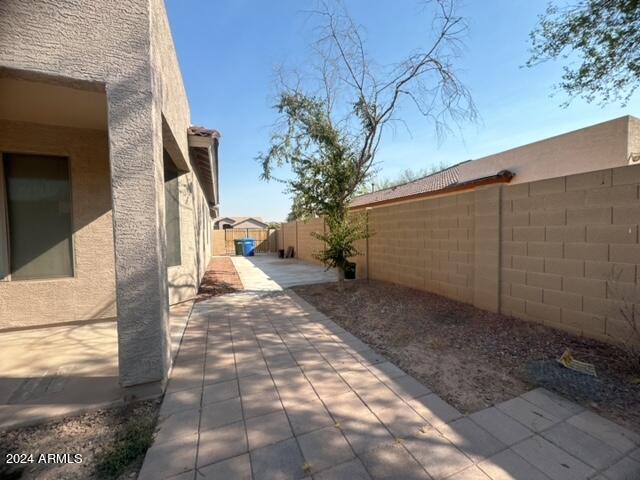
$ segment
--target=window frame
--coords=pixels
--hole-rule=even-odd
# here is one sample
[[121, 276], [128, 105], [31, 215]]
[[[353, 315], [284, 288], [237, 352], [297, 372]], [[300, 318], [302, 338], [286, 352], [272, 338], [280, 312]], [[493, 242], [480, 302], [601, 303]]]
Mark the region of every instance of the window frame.
[[[72, 168], [72, 156], [68, 154], [59, 152], [53, 153], [41, 151], [26, 151], [2, 150], [0, 153], [0, 237], [5, 239], [4, 243], [0, 245], [0, 254], [4, 253], [4, 256], [0, 255], [0, 282], [4, 281], [13, 283], [22, 282], [39, 282], [66, 281], [77, 278], [77, 273], [75, 239], [75, 219], [74, 196]], [[12, 270], [11, 261], [10, 221], [9, 217], [8, 194], [6, 180], [4, 169], [5, 157], [8, 155], [25, 155], [57, 157], [66, 159], [67, 165], [67, 175], [69, 186], [69, 204], [70, 226], [69, 238], [70, 242], [71, 266], [71, 275], [22, 279], [13, 279], [11, 273]]]
[[10, 242], [8, 224], [6, 183], [4, 173], [4, 153], [0, 151], [0, 281], [10, 281], [10, 275], [9, 240]]
[[[163, 191], [165, 198], [164, 204], [165, 230], [165, 259], [167, 271], [173, 269], [178, 269], [183, 266], [184, 258], [182, 246], [182, 228], [181, 193], [181, 178], [184, 172], [180, 171], [166, 149], [163, 149]], [[172, 177], [170, 180], [175, 181], [177, 198], [176, 197], [178, 219], [177, 217], [178, 231], [178, 243], [179, 263], [171, 265], [169, 265], [167, 252], [169, 248], [168, 243], [169, 241], [167, 233], [167, 202], [166, 198], [167, 192], [167, 177], [169, 173]]]

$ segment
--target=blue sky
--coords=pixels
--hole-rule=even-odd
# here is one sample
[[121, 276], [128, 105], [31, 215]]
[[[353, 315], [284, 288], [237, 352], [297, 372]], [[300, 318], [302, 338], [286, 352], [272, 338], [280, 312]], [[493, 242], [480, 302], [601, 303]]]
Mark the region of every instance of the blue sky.
[[[266, 220], [280, 221], [285, 218], [291, 203], [281, 183], [261, 181], [259, 164], [254, 160], [258, 153], [267, 149], [270, 127], [276, 118], [274, 109], [274, 68], [280, 64], [296, 65], [304, 62], [313, 33], [308, 16], [303, 10], [314, 5], [312, 1], [276, 0], [228, 0], [224, 1], [166, 0], [169, 17], [190, 104], [193, 123], [219, 129], [223, 135], [220, 148], [221, 215], [261, 216]], [[567, 108], [561, 108], [562, 96], [549, 97], [560, 77], [562, 65], [549, 63], [531, 69], [522, 67], [528, 57], [528, 34], [535, 25], [537, 14], [543, 13], [546, 1], [505, 0], [479, 1], [468, 0], [458, 8], [469, 24], [465, 51], [458, 63], [459, 74], [471, 92], [481, 117], [479, 123], [464, 125], [460, 134], [437, 141], [433, 126], [407, 105], [400, 113], [410, 131], [401, 128], [387, 132], [377, 158], [382, 177], [392, 178], [408, 167], [415, 170], [442, 163], [449, 164], [494, 153], [544, 138], [628, 114], [640, 115], [637, 93], [625, 108], [615, 103], [605, 107], [576, 100]], [[368, 51], [380, 63], [392, 63], [423, 43], [422, 33], [428, 21], [414, 0], [344, 0], [354, 20], [364, 26]]]

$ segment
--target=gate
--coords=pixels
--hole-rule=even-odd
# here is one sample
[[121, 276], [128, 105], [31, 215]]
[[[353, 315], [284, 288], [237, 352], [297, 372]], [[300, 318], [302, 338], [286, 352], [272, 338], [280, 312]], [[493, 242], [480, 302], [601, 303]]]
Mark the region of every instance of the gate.
[[[256, 240], [256, 253], [272, 253], [277, 252], [277, 229], [262, 229], [241, 228], [237, 229], [213, 230], [214, 237], [219, 237], [220, 241], [216, 242], [214, 238], [214, 255], [235, 255], [235, 245], [233, 241], [244, 238], [251, 238]], [[224, 245], [224, 252], [221, 252], [222, 242]]]

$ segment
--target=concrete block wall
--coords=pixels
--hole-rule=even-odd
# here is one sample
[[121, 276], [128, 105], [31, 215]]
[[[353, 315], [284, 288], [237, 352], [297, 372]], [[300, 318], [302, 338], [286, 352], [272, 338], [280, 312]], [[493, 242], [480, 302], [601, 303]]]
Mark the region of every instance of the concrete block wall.
[[546, 324], [576, 333], [606, 340], [625, 338], [628, 334], [624, 316], [640, 315], [640, 245], [637, 240], [640, 221], [640, 166], [629, 166], [505, 187], [502, 196], [501, 311], [506, 314]]
[[291, 246], [294, 250], [295, 256], [299, 255], [298, 254], [297, 243], [297, 222], [294, 221], [283, 224], [281, 229], [282, 233], [282, 243], [280, 244], [284, 250]]
[[302, 260], [314, 263], [321, 264], [321, 262], [314, 257], [314, 254], [322, 251], [324, 247], [324, 243], [311, 234], [314, 233], [324, 233], [325, 229], [324, 218], [317, 218], [304, 221], [297, 221], [297, 246], [293, 246], [296, 250], [296, 256]]
[[[284, 223], [277, 232], [278, 248], [286, 249], [293, 246], [295, 252], [295, 256], [301, 260], [321, 265], [323, 264], [313, 256], [323, 250], [324, 246], [323, 242], [312, 235], [313, 232], [321, 233], [325, 232], [327, 227], [323, 218], [317, 218], [304, 221], [295, 221]], [[361, 254], [349, 259], [357, 265], [357, 278], [367, 278], [367, 258], [366, 254], [368, 247], [367, 240], [362, 240], [356, 241], [356, 248]]]
[[[461, 193], [358, 210], [367, 215], [371, 237], [356, 245], [363, 255], [353, 259], [358, 265], [358, 277], [376, 279], [432, 292], [488, 310], [543, 324], [600, 340], [618, 342], [629, 339], [628, 317], [640, 322], [640, 164], [513, 185], [495, 185]], [[313, 244], [306, 239], [311, 228], [292, 222], [283, 225], [285, 245], [303, 245], [301, 259], [307, 260]]]
[[276, 232], [277, 243], [278, 249], [286, 249], [286, 247], [284, 241], [284, 231], [283, 226], [285, 225], [281, 225], [281, 226]]
[[368, 278], [392, 282], [418, 289], [426, 290], [469, 303], [473, 302], [474, 223], [475, 199], [473, 192], [460, 195], [453, 195], [369, 210], [369, 225], [372, 235], [368, 241]]

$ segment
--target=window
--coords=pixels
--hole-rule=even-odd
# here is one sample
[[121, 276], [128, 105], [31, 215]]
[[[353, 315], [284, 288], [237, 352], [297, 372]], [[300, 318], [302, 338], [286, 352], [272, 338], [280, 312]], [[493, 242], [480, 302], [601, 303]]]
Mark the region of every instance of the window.
[[181, 265], [181, 247], [180, 224], [179, 182], [179, 178], [177, 169], [166, 151], [164, 153], [164, 177], [165, 209], [166, 250], [166, 262], [168, 267]]
[[0, 202], [4, 204], [0, 209], [1, 216], [5, 217], [0, 240], [5, 245], [0, 245], [0, 260], [4, 259], [4, 277], [8, 272], [11, 280], [24, 280], [73, 276], [71, 196], [68, 159], [63, 157], [21, 154], [3, 154], [0, 172]]

